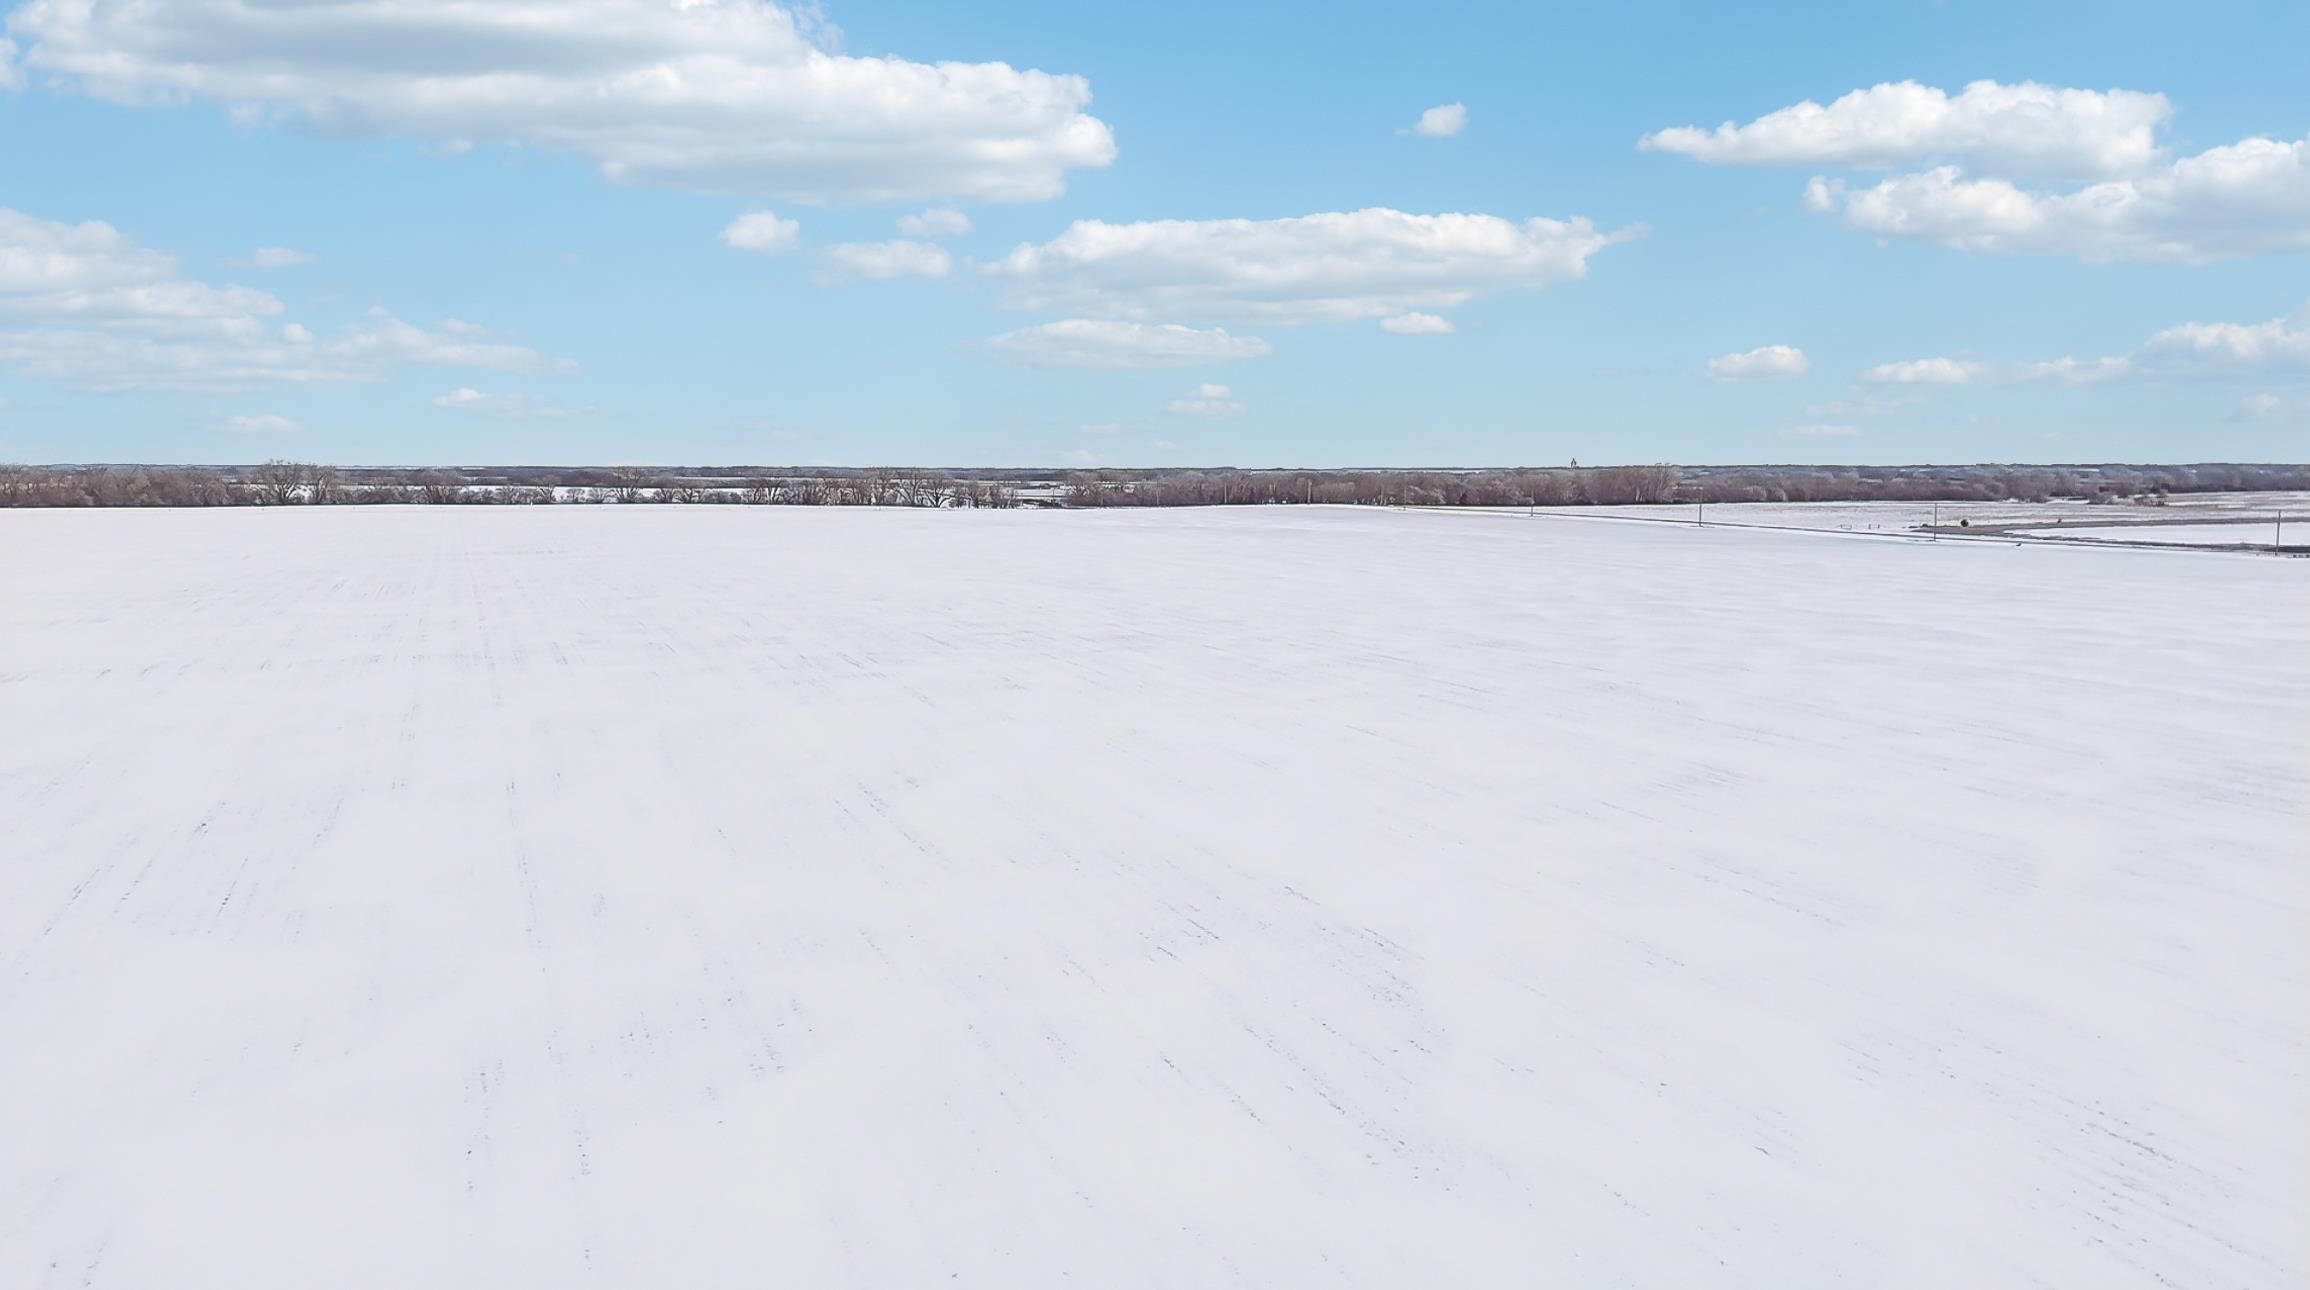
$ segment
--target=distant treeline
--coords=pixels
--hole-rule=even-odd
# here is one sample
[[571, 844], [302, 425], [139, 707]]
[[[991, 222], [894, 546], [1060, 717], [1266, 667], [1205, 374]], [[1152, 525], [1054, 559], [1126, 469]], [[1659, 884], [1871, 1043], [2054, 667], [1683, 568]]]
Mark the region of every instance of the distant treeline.
[[1664, 465], [1467, 470], [1367, 470], [1117, 469], [1063, 472], [1003, 469], [689, 467], [643, 469], [522, 467], [401, 470], [273, 461], [253, 466], [0, 466], [0, 507], [172, 507], [390, 504], [697, 504], [943, 507], [1094, 507], [1319, 504], [1504, 507], [1708, 502], [2158, 500], [2169, 494], [2224, 491], [2310, 490], [2310, 466], [2269, 464], [1835, 467], [1790, 465], [1690, 467]]
[[454, 505], [629, 504], [702, 504], [954, 507], [1010, 507], [1018, 504], [1018, 487], [1004, 481], [907, 469], [871, 469], [730, 475], [709, 473], [592, 469], [504, 471], [353, 469], [273, 460], [253, 467], [104, 466], [36, 467], [0, 465], [0, 507], [172, 507], [407, 504]]

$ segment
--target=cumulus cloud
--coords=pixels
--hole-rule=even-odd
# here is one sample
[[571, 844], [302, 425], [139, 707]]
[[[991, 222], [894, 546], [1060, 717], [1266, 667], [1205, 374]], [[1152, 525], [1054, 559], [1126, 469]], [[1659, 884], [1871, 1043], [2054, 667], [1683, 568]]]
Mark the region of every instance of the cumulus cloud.
[[1993, 369], [1986, 363], [1942, 357], [1884, 363], [1873, 367], [1864, 372], [1861, 379], [1872, 383], [1909, 385], [1916, 384], [1949, 385], [1973, 383], [1990, 375]]
[[1425, 109], [1411, 129], [1411, 133], [1427, 137], [1449, 137], [1461, 133], [1468, 121], [1468, 111], [1463, 104], [1455, 102]]
[[301, 423], [286, 417], [274, 414], [238, 415], [231, 417], [217, 428], [222, 432], [240, 434], [298, 433], [305, 428]]
[[1190, 391], [1187, 395], [1166, 404], [1166, 410], [1169, 414], [1205, 419], [1217, 419], [1238, 415], [1245, 410], [1243, 405], [1235, 400], [1229, 387], [1216, 384], [1203, 384]]
[[481, 391], [468, 387], [462, 387], [431, 399], [437, 407], [488, 414], [510, 418], [557, 418], [589, 414], [595, 409], [588, 407], [579, 407], [517, 393], [494, 393]]
[[931, 239], [962, 236], [971, 232], [974, 226], [967, 214], [951, 207], [942, 207], [900, 217], [896, 222], [899, 231], [909, 237]]
[[876, 243], [844, 243], [828, 248], [827, 259], [836, 276], [870, 280], [886, 280], [908, 276], [943, 278], [951, 273], [954, 259], [947, 250], [932, 243], [900, 239]]
[[1112, 422], [1082, 424], [1078, 429], [1079, 433], [1095, 435], [1108, 435], [1119, 434], [1123, 428], [1120, 423]]
[[1863, 432], [1857, 425], [1842, 423], [1813, 423], [1788, 427], [1783, 433], [1791, 436], [1812, 437], [1857, 437]]
[[2256, 137], [2175, 161], [2140, 175], [2103, 182], [2070, 192], [2033, 191], [2005, 178], [1969, 178], [1956, 168], [1945, 166], [1855, 189], [1837, 180], [1815, 177], [1805, 189], [1804, 204], [1810, 210], [1837, 214], [1849, 227], [1881, 236], [1914, 238], [1968, 251], [2073, 254], [2086, 259], [2198, 263], [2249, 255], [2310, 250], [2310, 137], [2291, 142]]
[[793, 249], [799, 237], [800, 226], [797, 221], [781, 217], [770, 211], [755, 211], [740, 215], [720, 232], [720, 240], [731, 248], [763, 253], [776, 253]]
[[1706, 365], [1707, 373], [1712, 380], [1731, 381], [1767, 378], [1788, 378], [1805, 375], [1810, 364], [1800, 348], [1777, 344], [1711, 358]]
[[1449, 320], [1437, 315], [1419, 312], [1410, 312], [1383, 319], [1380, 324], [1381, 330], [1400, 335], [1430, 335], [1453, 334], [1457, 329]]
[[1035, 366], [1089, 368], [1163, 368], [1264, 357], [1273, 351], [1267, 341], [1259, 337], [1234, 335], [1222, 328], [1200, 329], [1177, 324], [1155, 324], [1105, 319], [1071, 319], [1014, 330], [988, 339], [987, 348], [1006, 358]]
[[408, 324], [381, 309], [325, 338], [302, 324], [276, 322], [286, 307], [271, 294], [239, 286], [214, 286], [181, 276], [175, 257], [141, 246], [105, 222], [66, 225], [0, 207], [0, 364], [17, 373], [90, 390], [231, 390], [276, 383], [380, 380], [402, 362], [534, 372], [575, 370], [576, 365], [494, 337], [486, 329], [453, 320], [430, 329]]
[[1728, 121], [1711, 130], [1688, 126], [1662, 130], [1640, 139], [1640, 148], [1676, 153], [1712, 164], [1795, 164], [1888, 167], [1934, 158], [1962, 159], [1999, 173], [2047, 177], [2086, 178], [2126, 174], [2149, 166], [2160, 154], [2154, 133], [2174, 111], [2165, 95], [2122, 90], [2098, 91], [1978, 80], [1953, 97], [1937, 88], [1905, 80], [1852, 91], [1825, 107], [1809, 99], [1740, 125]]
[[1164, 439], [1149, 440], [1149, 447], [1162, 451], [1174, 451], [1178, 449], [1178, 443]]
[[2310, 368], [2310, 304], [2292, 314], [2253, 324], [2188, 322], [2159, 332], [2144, 346], [2144, 352], [2152, 358], [2187, 367], [2232, 367], [2236, 368], [2293, 367]]
[[1586, 274], [1588, 257], [1643, 230], [1600, 233], [1588, 219], [1510, 221], [1496, 216], [1469, 214], [1420, 215], [1377, 208], [1270, 220], [1169, 220], [1119, 224], [1080, 220], [1050, 242], [1021, 245], [985, 271], [1002, 282], [1009, 306], [1108, 318], [1194, 320], [1245, 318], [1278, 323], [1371, 318], [1454, 307], [1483, 294], [1509, 288], [1535, 288]]
[[1742, 125], [1666, 130], [1644, 137], [1639, 146], [1721, 163], [1830, 165], [1881, 168], [1918, 164], [1925, 168], [1864, 184], [1816, 174], [1804, 188], [1803, 205], [1881, 238], [1912, 238], [1966, 251], [2076, 255], [2084, 259], [2196, 263], [2310, 249], [2310, 141], [2252, 137], [2174, 160], [2156, 140], [2173, 107], [2163, 95], [1976, 82], [1954, 97], [1910, 81], [1853, 92], [1826, 107], [1808, 101]]
[[17, 49], [13, 42], [5, 38], [0, 38], [0, 91], [20, 89], [24, 83], [21, 70], [16, 64]]
[[245, 0], [142, 0], [134, 4], [30, 0], [8, 16], [6, 29], [23, 47], [23, 64], [89, 96], [132, 105], [216, 102], [248, 118], [340, 135], [510, 141], [589, 157], [611, 181], [817, 200], [879, 201], [952, 195], [999, 202], [1054, 198], [1070, 168], [1108, 165], [1116, 151], [1109, 127], [1086, 113], [1091, 91], [1082, 77], [1017, 69], [1005, 63], [924, 62], [833, 53], [807, 18], [815, 11], [749, 0], [372, 0], [355, 3], [249, 3]]
[[2294, 313], [2254, 324], [2189, 322], [2159, 331], [2129, 354], [2080, 359], [2071, 355], [2044, 361], [1996, 362], [1935, 358], [1883, 364], [1862, 373], [1863, 381], [1897, 384], [1931, 384], [2047, 382], [2086, 385], [2135, 380], [2195, 379], [2268, 375], [2310, 375], [2310, 304]]

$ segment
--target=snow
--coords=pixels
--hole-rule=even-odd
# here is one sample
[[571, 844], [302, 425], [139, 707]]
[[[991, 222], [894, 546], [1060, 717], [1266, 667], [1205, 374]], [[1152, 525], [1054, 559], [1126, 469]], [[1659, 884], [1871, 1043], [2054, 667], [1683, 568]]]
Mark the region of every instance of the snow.
[[[2280, 525], [2274, 520], [2247, 523], [2185, 524], [2132, 523], [2084, 527], [2071, 525], [2058, 528], [2025, 530], [2026, 536], [2081, 541], [2102, 541], [2187, 546], [2232, 546], [2250, 544], [2267, 547], [2280, 544]], [[2310, 543], [2310, 508], [2301, 513], [2297, 534], [2286, 542], [2295, 545]]]
[[2304, 839], [2310, 838], [2310, 562], [2052, 545], [1841, 541], [1799, 533], [1328, 508], [1084, 513], [706, 507], [381, 508], [0, 513], [0, 1286], [134, 1288], [1174, 1286], [2297, 1287], [2310, 1280]]
[[[1969, 521], [1972, 525], [2042, 524], [2065, 535], [2071, 525], [2146, 522], [2166, 524], [2187, 520], [2266, 519], [2282, 513], [2310, 518], [2310, 494], [2284, 491], [2176, 494], [2162, 507], [2124, 502], [2098, 505], [2077, 499], [1986, 502], [1711, 502], [1706, 505], [1706, 523], [1841, 531], [1897, 531]], [[1588, 514], [1624, 519], [1640, 518], [1692, 523], [1700, 515], [1695, 503], [1543, 508], [1546, 515]], [[1523, 513], [1523, 508], [1498, 508], [1503, 512]]]

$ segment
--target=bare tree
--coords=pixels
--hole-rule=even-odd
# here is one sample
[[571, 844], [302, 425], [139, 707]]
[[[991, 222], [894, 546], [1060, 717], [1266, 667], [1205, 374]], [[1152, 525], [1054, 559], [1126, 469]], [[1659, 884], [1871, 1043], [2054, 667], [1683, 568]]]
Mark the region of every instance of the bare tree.
[[257, 505], [276, 506], [297, 504], [305, 500], [307, 481], [312, 467], [302, 464], [274, 458], [258, 466], [252, 474], [251, 479]]
[[456, 504], [467, 499], [467, 491], [462, 480], [452, 473], [442, 470], [420, 471], [411, 482], [414, 488], [416, 500], [425, 504], [436, 505]]
[[308, 465], [303, 468], [304, 476], [301, 485], [305, 501], [310, 504], [340, 504], [346, 500], [344, 479], [340, 471], [334, 467], [323, 465]]

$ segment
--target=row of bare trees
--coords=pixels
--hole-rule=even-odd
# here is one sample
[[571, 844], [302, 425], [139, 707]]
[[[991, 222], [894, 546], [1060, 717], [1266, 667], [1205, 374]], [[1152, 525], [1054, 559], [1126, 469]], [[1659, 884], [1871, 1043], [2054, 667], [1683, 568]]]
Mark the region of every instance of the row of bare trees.
[[2310, 489], [2310, 466], [2277, 464], [2202, 464], [2198, 465], [2112, 465], [2084, 467], [1973, 466], [1933, 468], [1901, 467], [1759, 467], [1712, 470], [1686, 483], [1686, 492], [1714, 502], [2009, 501], [2041, 502], [2056, 498], [2102, 501], [2138, 500], [2157, 503], [2169, 494]]
[[406, 504], [457, 505], [626, 504], [726, 504], [1009, 508], [1017, 504], [1017, 490], [1011, 483], [907, 469], [871, 470], [832, 476], [754, 476], [741, 480], [692, 478], [642, 472], [610, 472], [609, 482], [577, 486], [477, 484], [450, 470], [346, 472], [330, 466], [284, 461], [270, 461], [242, 471], [191, 467], [35, 467], [0, 464], [0, 507], [172, 507]]
[[1234, 471], [1183, 471], [1173, 472], [1097, 471], [1071, 473], [1063, 479], [1062, 503], [1079, 507], [1150, 506], [1193, 506], [1278, 503], [1438, 506], [1609, 505], [1672, 501], [1675, 497], [1682, 471], [1671, 464], [1590, 468], [1438, 472], [1363, 471], [1242, 472]]
[[1666, 465], [1460, 471], [1096, 470], [1053, 475], [1014, 470], [944, 471], [886, 467], [801, 469], [778, 472], [723, 467], [676, 471], [623, 468], [348, 469], [282, 460], [250, 467], [0, 466], [0, 507], [165, 507], [381, 504], [710, 504], [1007, 508], [1031, 502], [1081, 507], [1167, 507], [1289, 503], [1490, 507], [1629, 504], [1692, 500], [1735, 502], [2120, 499], [2155, 502], [2169, 493], [2310, 488], [2310, 466], [2281, 465], [1856, 467], [1790, 466], [1689, 468]]

